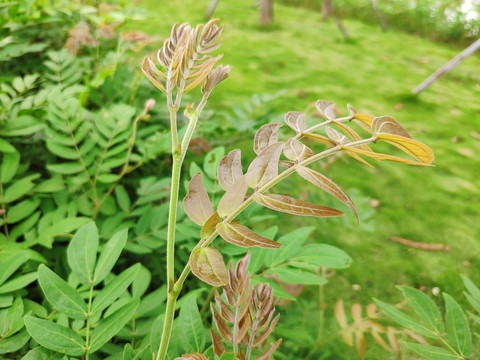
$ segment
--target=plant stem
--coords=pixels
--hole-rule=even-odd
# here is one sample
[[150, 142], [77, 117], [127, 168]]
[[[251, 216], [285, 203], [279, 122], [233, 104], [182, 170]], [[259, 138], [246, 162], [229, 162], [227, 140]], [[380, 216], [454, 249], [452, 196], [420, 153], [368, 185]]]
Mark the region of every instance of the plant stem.
[[[179, 295], [186, 277], [186, 275], [181, 282], [175, 282], [174, 267], [175, 235], [176, 217], [181, 174], [181, 168], [199, 117], [208, 98], [208, 94], [203, 97], [201, 102], [191, 117], [187, 130], [182, 140], [180, 147], [178, 145], [177, 135], [172, 132], [172, 160], [173, 158], [171, 188], [170, 205], [168, 223], [167, 246], [167, 305], [161, 342], [159, 348], [156, 360], [161, 360], [165, 359], [172, 330], [175, 310], [176, 301]], [[176, 113], [178, 109], [170, 107], [172, 129], [176, 127]]]
[[86, 347], [85, 360], [89, 360], [90, 337], [90, 327], [91, 311], [93, 295], [93, 291], [94, 287], [93, 283], [91, 283], [90, 288], [88, 304], [88, 307], [86, 317], [87, 317], [86, 322]]

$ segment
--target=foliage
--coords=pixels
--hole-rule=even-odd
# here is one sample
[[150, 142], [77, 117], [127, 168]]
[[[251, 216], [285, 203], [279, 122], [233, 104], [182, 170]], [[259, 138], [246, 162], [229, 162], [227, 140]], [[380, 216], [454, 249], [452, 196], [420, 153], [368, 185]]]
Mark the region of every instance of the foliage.
[[[192, 180], [186, 186], [185, 208], [173, 217], [178, 223], [176, 235], [177, 254], [173, 254], [172, 221], [166, 221], [168, 211], [176, 213], [176, 202], [167, 203], [169, 189], [172, 199], [178, 199], [181, 184], [180, 169], [201, 112], [212, 91], [229, 73], [230, 66], [213, 67], [220, 57], [207, 55], [216, 48], [221, 30], [214, 22], [192, 29], [187, 25], [176, 26], [159, 55], [165, 74], [146, 58], [143, 71], [167, 97], [173, 134], [185, 136], [181, 142], [164, 130], [165, 119], [153, 101], [141, 96], [146, 93], [132, 69], [119, 63], [124, 51], [131, 50], [129, 42], [118, 39], [120, 45], [106, 55], [100, 71], [93, 72], [96, 55], [85, 56], [80, 49], [97, 46], [97, 39], [78, 42], [77, 58], [64, 50], [41, 53], [38, 75], [18, 74], [5, 82], [1, 123], [3, 237], [0, 256], [0, 290], [1, 318], [6, 320], [1, 333], [0, 348], [7, 356], [28, 358], [64, 357], [147, 359], [161, 347], [160, 333], [171, 335], [172, 345], [164, 355], [172, 358], [184, 352], [183, 358], [201, 359], [215, 356], [209, 346], [196, 297], [206, 288], [194, 281], [187, 283], [188, 294], [176, 302], [191, 267], [193, 273], [211, 285], [233, 286], [232, 275], [228, 274], [221, 254], [236, 257], [252, 247], [251, 290], [250, 324], [269, 322], [273, 314], [273, 296], [293, 301], [304, 286], [325, 286], [324, 269], [347, 267], [352, 260], [344, 251], [329, 245], [306, 241], [312, 228], [301, 228], [274, 241], [275, 229], [254, 232], [249, 228], [266, 217], [256, 213], [261, 206], [287, 213], [319, 217], [342, 216], [342, 211], [285, 195], [267, 192], [273, 185], [295, 172], [312, 184], [341, 201], [358, 217], [357, 209], [346, 192], [320, 172], [305, 166], [320, 158], [341, 153], [368, 164], [364, 158], [428, 166], [433, 160], [433, 154], [426, 146], [412, 139], [403, 127], [390, 117], [373, 117], [359, 113], [349, 106], [349, 116], [337, 118], [334, 104], [324, 101], [315, 103], [323, 123], [307, 127], [304, 114], [290, 111], [284, 119], [296, 135], [288, 138], [278, 124], [264, 124], [254, 138], [255, 157], [244, 176], [240, 150], [234, 150], [225, 156], [225, 148], [215, 148], [206, 156], [202, 167], [189, 163]], [[199, 86], [203, 96], [198, 108], [188, 105], [184, 109], [188, 127], [176, 129], [184, 118], [176, 118], [183, 94]], [[161, 175], [152, 176], [147, 169], [172, 155], [174, 168], [173, 185]], [[412, 156], [412, 160], [372, 151], [368, 144], [380, 141], [392, 144]], [[162, 273], [157, 260], [166, 254], [169, 260], [168, 274], [173, 275], [185, 265], [179, 279], [169, 276], [165, 282], [151, 282], [152, 277]], [[246, 332], [243, 339], [267, 339], [276, 321], [260, 336], [253, 324], [251, 328], [244, 323], [232, 326]], [[225, 241], [215, 247], [209, 246], [218, 234]], [[270, 359], [278, 341], [261, 357]], [[359, 131], [347, 126], [348, 121], [359, 123]], [[152, 272], [137, 263], [140, 256], [146, 266], [152, 265]], [[232, 358], [231, 354], [216, 353], [222, 359]], [[241, 226], [235, 219], [244, 209]], [[265, 308], [268, 317], [254, 315]], [[202, 228], [198, 237], [198, 229], [185, 215]], [[84, 28], [76, 26], [71, 36]]]
[[[445, 359], [467, 359], [476, 357], [475, 352], [476, 347], [472, 345], [472, 336], [468, 319], [463, 309], [453, 297], [444, 292], [443, 297], [445, 310], [444, 314], [429, 297], [421, 291], [410, 287], [399, 287], [409, 306], [417, 316], [413, 317], [393, 306], [379, 300], [375, 300], [378, 306], [392, 319], [402, 326], [421, 336], [415, 339], [427, 338], [435, 344], [430, 344], [424, 341], [419, 344], [410, 342], [403, 342], [406, 346], [424, 358], [432, 360]], [[477, 313], [479, 312], [480, 289], [468, 278], [462, 275], [463, 282], [467, 290], [464, 294]], [[470, 313], [470, 317], [475, 323], [479, 323], [478, 314]]]
[[[476, 15], [480, 9], [473, 2], [471, 5], [472, 17], [464, 11], [468, 8], [468, 2], [460, 0], [453, 1], [445, 0], [426, 0], [404, 1], [385, 0], [377, 1], [379, 10], [389, 26], [399, 30], [427, 37], [436, 41], [449, 42], [455, 45], [463, 44], [468, 45], [476, 39], [480, 28], [480, 23]], [[370, 24], [375, 21], [380, 27], [380, 22], [370, 1], [356, 0], [333, 0], [333, 5], [339, 15], [355, 19], [360, 19]], [[282, 0], [282, 2], [292, 5], [305, 7], [320, 10], [323, 2], [322, 0]]]

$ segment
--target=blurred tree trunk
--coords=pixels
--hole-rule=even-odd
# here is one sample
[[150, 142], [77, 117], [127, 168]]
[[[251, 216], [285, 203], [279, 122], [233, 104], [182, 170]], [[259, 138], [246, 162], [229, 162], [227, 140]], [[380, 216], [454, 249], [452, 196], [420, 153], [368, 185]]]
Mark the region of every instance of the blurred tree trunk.
[[260, 13], [260, 18], [259, 22], [260, 26], [264, 26], [270, 24], [273, 20], [273, 4], [274, 0], [260, 0], [260, 6], [261, 4]]
[[349, 34], [343, 24], [341, 20], [337, 15], [334, 9], [333, 5], [332, 0], [324, 0], [322, 4], [322, 16], [324, 21], [327, 21], [330, 16], [333, 17], [336, 24], [345, 40], [349, 40], [351, 38]]
[[207, 20], [211, 19], [215, 10], [219, 0], [212, 0], [209, 6], [205, 15], [205, 19]]
[[412, 91], [413, 94], [417, 94], [429, 87], [431, 84], [447, 73], [465, 59], [476, 52], [480, 47], [480, 39], [476, 41], [459, 54], [454, 58], [448, 62], [414, 89]]
[[376, 15], [380, 21], [383, 30], [387, 30], [388, 28], [388, 24], [386, 20], [380, 10], [378, 6], [377, 0], [370, 0], [371, 5]]

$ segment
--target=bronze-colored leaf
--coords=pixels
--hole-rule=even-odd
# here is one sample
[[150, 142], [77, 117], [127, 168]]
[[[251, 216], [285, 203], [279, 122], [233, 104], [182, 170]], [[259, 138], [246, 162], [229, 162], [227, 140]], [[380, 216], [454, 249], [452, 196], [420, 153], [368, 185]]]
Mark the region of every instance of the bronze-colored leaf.
[[[342, 123], [338, 122], [334, 122], [334, 124], [340, 128], [344, 133], [351, 137], [354, 141], [358, 141], [362, 140], [362, 138], [358, 133], [348, 126]], [[369, 151], [372, 151], [370, 147], [367, 145], [360, 145], [362, 146], [358, 146], [358, 148]]]
[[254, 194], [254, 199], [256, 202], [270, 209], [291, 214], [303, 216], [325, 217], [344, 216], [345, 214], [338, 210], [328, 207], [317, 205], [283, 195], [273, 194]]
[[220, 186], [226, 191], [231, 187], [236, 179], [240, 178], [243, 174], [241, 163], [241, 150], [237, 149], [231, 151], [225, 156], [221, 159], [218, 166], [217, 175]]
[[245, 177], [246, 176], [242, 176], [236, 180], [232, 186], [228, 189], [220, 201], [217, 210], [218, 213], [221, 218], [228, 216], [242, 204], [245, 198], [248, 188]]
[[215, 308], [213, 304], [211, 302], [210, 306], [213, 317], [214, 322], [221, 337], [225, 340], [231, 343], [233, 339], [233, 336], [232, 331], [225, 322]]
[[367, 345], [365, 336], [362, 331], [357, 331], [355, 334], [355, 344], [357, 352], [359, 356], [362, 360], [365, 360], [365, 356], [367, 348]]
[[356, 304], [353, 304], [351, 309], [352, 317], [355, 323], [358, 324], [362, 321], [362, 308], [360, 304], [358, 303], [354, 303]]
[[[256, 337], [254, 342], [253, 345], [255, 347], [259, 346], [261, 344], [266, 340], [267, 340], [269, 336], [273, 331], [279, 319], [280, 315], [279, 313], [272, 321], [268, 327], [261, 335]], [[271, 313], [273, 314], [273, 310]]]
[[225, 241], [233, 244], [239, 246], [247, 248], [257, 246], [255, 247], [268, 248], [278, 248], [282, 245], [279, 243], [259, 235], [254, 232], [247, 227], [236, 223], [219, 223], [216, 227], [218, 233]]
[[[340, 299], [335, 303], [334, 314], [337, 321], [337, 322], [341, 328], [341, 329], [345, 329], [348, 325], [346, 316], [345, 311], [344, 304], [342, 299]], [[353, 345], [353, 341], [352, 343], [351, 347]]]
[[261, 187], [278, 175], [278, 166], [280, 157], [284, 146], [284, 142], [279, 142], [271, 145], [262, 151], [251, 163], [246, 174], [246, 180], [249, 187], [254, 188]]
[[265, 352], [260, 355], [256, 357], [256, 360], [269, 360], [282, 341], [281, 337], [280, 339], [275, 342], [270, 344], [270, 346]]
[[296, 167], [297, 172], [301, 177], [322, 189], [323, 190], [339, 199], [349, 207], [354, 214], [357, 219], [357, 223], [359, 220], [358, 213], [355, 206], [353, 202], [341, 187], [328, 178], [322, 174], [315, 171], [309, 168], [298, 165]]
[[289, 111], [285, 116], [285, 121], [288, 126], [294, 130], [298, 134], [305, 132], [307, 128], [305, 120], [305, 114], [300, 112], [294, 111]]
[[147, 78], [160, 90], [164, 93], [167, 94], [167, 92], [164, 86], [159, 80], [156, 76], [157, 75], [162, 76], [160, 77], [165, 77], [165, 76], [162, 72], [158, 70], [152, 61], [147, 57], [145, 57], [142, 63], [141, 69]]
[[372, 125], [371, 125], [373, 133], [378, 134], [382, 133], [383, 134], [392, 134], [401, 136], [411, 138], [410, 134], [407, 131], [400, 123], [393, 118], [388, 116], [383, 116], [375, 118], [372, 122]]
[[215, 291], [215, 301], [217, 305], [217, 306], [220, 310], [220, 314], [222, 318], [223, 318], [231, 323], [235, 323], [235, 316], [233, 312], [230, 308], [222, 299], [217, 291]]
[[[237, 336], [236, 340], [235, 340], [237, 344], [241, 342], [247, 333], [251, 326], [251, 318], [250, 314], [246, 311], [246, 316], [244, 316], [241, 320], [239, 324]], [[246, 307], [247, 307], [248, 310], [248, 304]]]
[[349, 116], [352, 117], [357, 113], [356, 109], [350, 104], [347, 104], [347, 108], [349, 113]]
[[192, 178], [188, 185], [188, 192], [183, 201], [184, 209], [189, 218], [197, 224], [203, 226], [208, 219], [213, 215], [214, 211], [213, 207], [211, 203], [208, 195], [203, 184], [202, 177], [202, 173], [199, 172]]
[[317, 134], [309, 133], [302, 133], [302, 136], [313, 140], [319, 142], [323, 143], [330, 146], [335, 146], [336, 144], [336, 143], [328, 138]]
[[210, 330], [211, 335], [213, 348], [215, 355], [217, 355], [219, 358], [224, 352], [228, 352], [228, 350], [224, 343], [213, 329]]
[[227, 66], [219, 65], [219, 66], [209, 73], [201, 89], [203, 94], [205, 94], [209, 93], [221, 82], [227, 78], [230, 72], [232, 67], [228, 65]]
[[353, 119], [359, 120], [362, 123], [366, 125], [370, 128], [374, 119], [374, 117], [370, 115], [358, 113], [357, 113], [353, 115]]
[[198, 353], [193, 353], [189, 354], [183, 354], [182, 357], [178, 357], [174, 359], [176, 360], [208, 360], [208, 359], [205, 355]]
[[392, 351], [391, 347], [386, 343], [384, 339], [380, 334], [381, 333], [385, 332], [386, 330], [384, 327], [379, 324], [375, 323], [371, 323], [371, 332], [370, 332], [374, 340], [382, 347], [388, 351]]
[[422, 162], [427, 164], [431, 164], [434, 159], [434, 153], [429, 147], [422, 143], [413, 139], [391, 134], [376, 134], [376, 140], [382, 140], [387, 142], [393, 145]]
[[314, 155], [313, 151], [305, 145], [299, 141], [293, 138], [291, 138], [286, 142], [284, 150], [284, 154], [288, 159], [293, 160], [300, 162]]
[[345, 135], [330, 127], [326, 127], [326, 130], [325, 128], [328, 137], [337, 144], [345, 144], [349, 142]]
[[200, 71], [200, 73], [196, 76], [194, 80], [187, 85], [183, 91], [184, 93], [187, 92], [203, 82], [210, 73], [211, 70], [217, 61], [221, 59], [223, 55], [220, 55], [216, 57], [211, 59], [206, 62], [204, 66]]
[[220, 215], [219, 217], [218, 212], [214, 212], [210, 218], [206, 221], [204, 225], [203, 225], [200, 233], [201, 239], [206, 239], [212, 235], [215, 232], [217, 223], [221, 221]]
[[271, 145], [278, 142], [278, 130], [283, 125], [276, 123], [266, 124], [260, 127], [256, 133], [254, 139], [254, 152], [258, 155], [265, 149]]
[[199, 278], [199, 279], [212, 286], [220, 286], [228, 284], [228, 273], [221, 254], [217, 249], [206, 247], [196, 247], [191, 253], [189, 261], [192, 273]]
[[401, 358], [401, 354], [400, 345], [398, 340], [395, 336], [396, 331], [397, 330], [392, 327], [388, 327], [387, 330], [387, 338], [391, 347], [393, 351], [397, 356], [399, 358]]
[[431, 164], [405, 159], [398, 157], [390, 155], [377, 153], [363, 150], [357, 148], [346, 146], [341, 146], [341, 149], [344, 150], [373, 158], [381, 160], [386, 160], [391, 161], [408, 164], [414, 165], [425, 166], [431, 166]]
[[279, 166], [282, 167], [287, 168], [287, 169], [295, 165], [296, 164], [292, 161], [282, 160], [279, 161]]
[[329, 101], [321, 100], [317, 100], [315, 104], [315, 105], [317, 109], [324, 118], [328, 120], [332, 120], [335, 119], [335, 103]]

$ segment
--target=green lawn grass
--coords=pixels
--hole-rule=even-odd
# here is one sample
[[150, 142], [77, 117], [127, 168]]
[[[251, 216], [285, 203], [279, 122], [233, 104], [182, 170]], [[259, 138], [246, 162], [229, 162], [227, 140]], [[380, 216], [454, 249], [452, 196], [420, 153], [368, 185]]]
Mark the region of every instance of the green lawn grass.
[[[322, 23], [321, 15], [310, 10], [276, 5], [274, 25], [263, 29], [258, 27], [258, 12], [253, 1], [221, 0], [215, 14], [225, 26], [222, 50], [225, 54], [222, 63], [234, 65], [231, 75], [215, 92], [209, 105], [210, 109], [225, 110], [236, 104], [248, 100], [253, 93], [272, 93], [286, 89], [278, 105], [278, 114], [293, 110], [303, 111], [315, 99], [334, 100], [341, 110], [349, 103], [361, 111], [373, 115], [392, 115], [409, 130], [413, 137], [429, 145], [436, 154], [435, 167], [424, 168], [384, 162], [371, 169], [351, 161], [337, 160], [326, 173], [348, 191], [353, 189], [352, 199], [362, 204], [360, 211], [367, 213], [373, 211], [368, 199], [376, 199], [379, 203], [372, 218], [359, 227], [353, 226], [353, 216], [348, 214], [348, 221], [292, 219], [280, 226], [280, 232], [284, 233], [301, 224], [317, 226], [316, 240], [336, 245], [350, 253], [354, 259], [353, 267], [345, 271], [340, 271], [326, 288], [328, 312], [337, 298], [342, 297], [348, 303], [359, 301], [366, 305], [373, 296], [393, 303], [400, 299], [394, 284], [404, 284], [417, 287], [424, 286], [427, 291], [437, 287], [455, 296], [464, 304], [460, 272], [479, 280], [480, 230], [480, 140], [480, 58], [472, 56], [418, 97], [411, 97], [409, 91], [444, 63], [456, 55], [456, 51], [444, 45], [434, 44], [424, 39], [396, 32], [382, 32], [380, 27], [353, 21], [345, 21], [345, 25], [354, 38], [352, 42], [344, 42], [333, 22]], [[173, 23], [188, 21], [194, 24], [201, 23], [209, 1], [192, 0], [170, 1], [143, 0], [139, 5], [148, 9], [149, 19], [129, 24], [126, 28], [145, 31], [164, 38]], [[403, 246], [389, 240], [392, 235], [423, 242], [444, 244], [450, 247], [450, 252], [428, 252]], [[315, 189], [293, 177], [284, 185], [286, 189], [299, 188], [298, 192]], [[361, 291], [352, 291], [352, 284], [360, 284]], [[318, 195], [312, 195], [310, 199], [324, 199]]]

